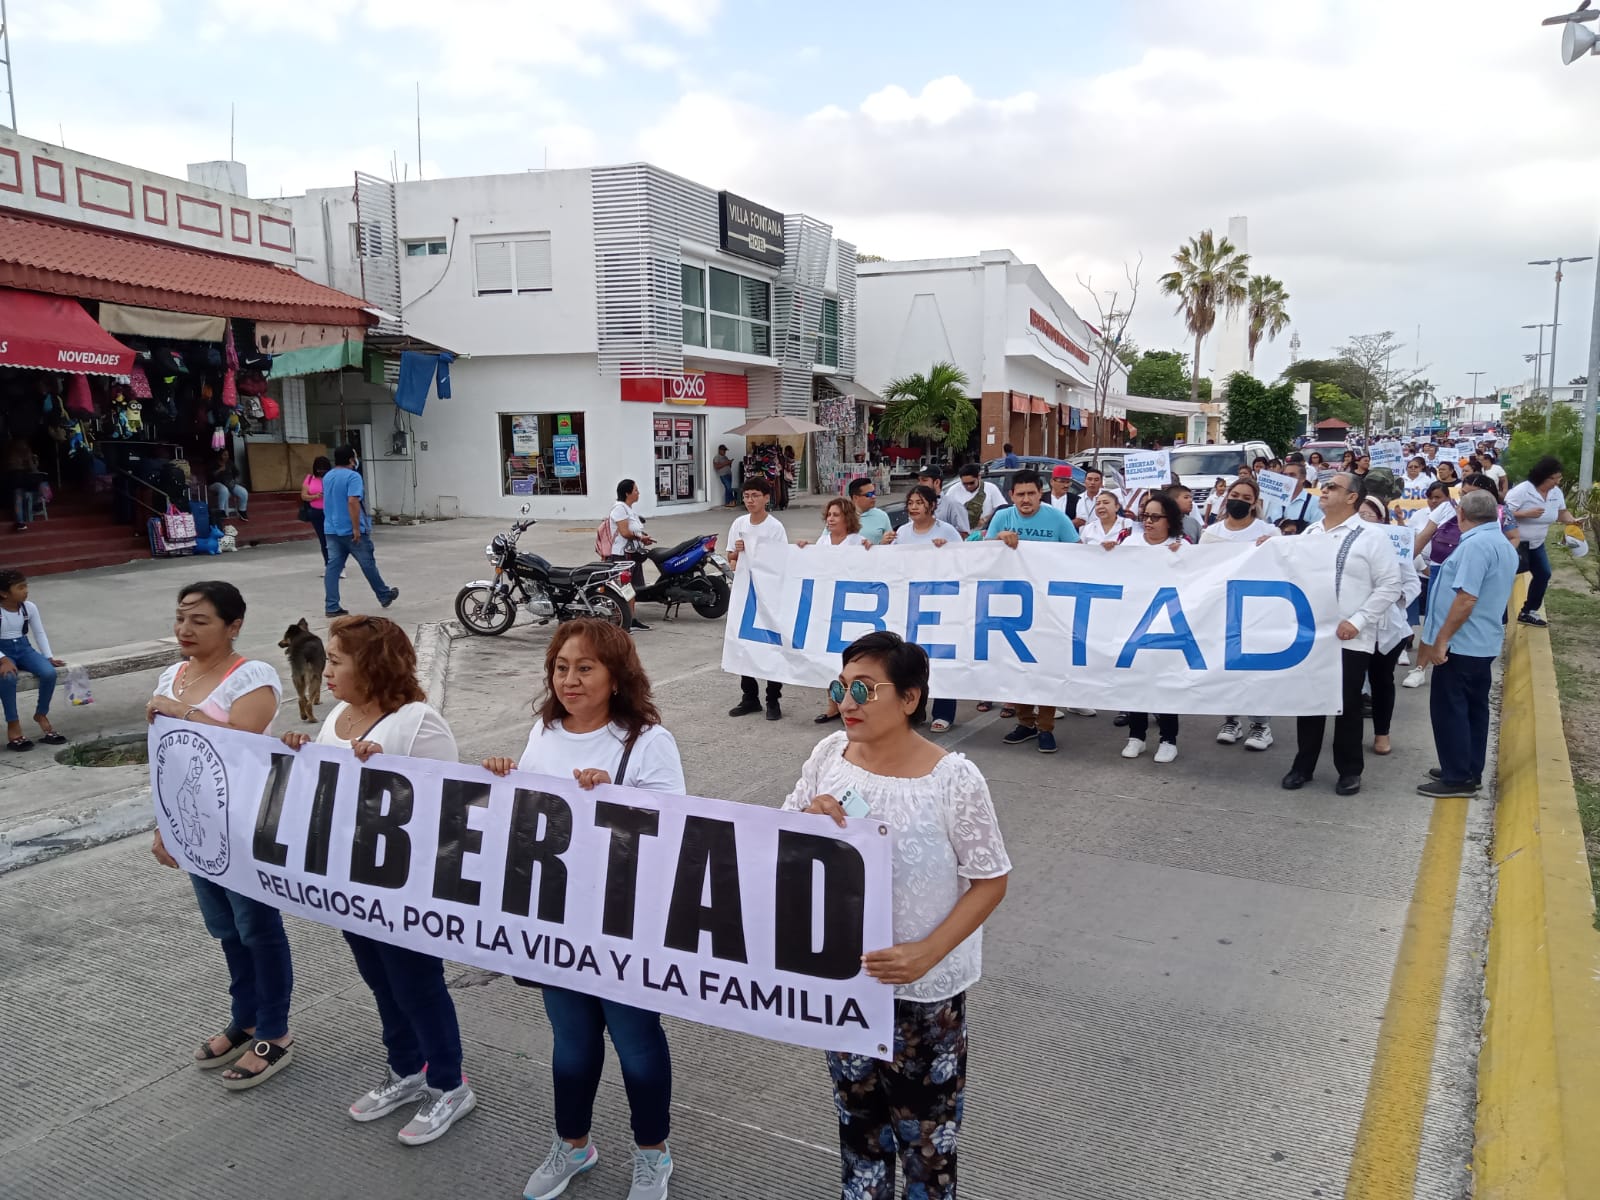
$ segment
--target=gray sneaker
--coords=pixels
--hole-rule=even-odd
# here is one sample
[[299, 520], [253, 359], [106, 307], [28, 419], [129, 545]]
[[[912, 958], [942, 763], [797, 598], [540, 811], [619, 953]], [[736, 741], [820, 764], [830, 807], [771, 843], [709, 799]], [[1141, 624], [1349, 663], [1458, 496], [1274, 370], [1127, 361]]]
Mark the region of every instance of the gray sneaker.
[[349, 1107], [349, 1114], [355, 1121], [368, 1122], [382, 1118], [405, 1104], [422, 1098], [428, 1091], [424, 1072], [405, 1077], [398, 1076], [386, 1065], [385, 1077], [382, 1083], [362, 1096]]
[[399, 1140], [406, 1145], [424, 1145], [444, 1135], [455, 1122], [475, 1109], [476, 1097], [464, 1076], [463, 1081], [457, 1088], [447, 1092], [432, 1088], [428, 1088], [414, 1117], [399, 1132]]
[[524, 1200], [551, 1200], [563, 1194], [572, 1180], [593, 1168], [599, 1161], [598, 1149], [592, 1140], [582, 1150], [574, 1149], [558, 1136], [545, 1159], [528, 1180], [524, 1192]]
[[636, 1149], [635, 1154], [632, 1184], [626, 1200], [667, 1200], [668, 1193], [667, 1183], [674, 1167], [669, 1148], [658, 1151]]

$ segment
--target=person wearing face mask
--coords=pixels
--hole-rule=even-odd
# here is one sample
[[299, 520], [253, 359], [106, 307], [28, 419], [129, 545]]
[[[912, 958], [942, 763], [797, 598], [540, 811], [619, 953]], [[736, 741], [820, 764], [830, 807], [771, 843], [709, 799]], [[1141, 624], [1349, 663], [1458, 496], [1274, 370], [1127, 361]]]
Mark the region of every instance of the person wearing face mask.
[[[1258, 545], [1281, 534], [1278, 527], [1258, 517], [1259, 495], [1255, 481], [1239, 478], [1228, 488], [1223, 519], [1206, 528], [1201, 537], [1202, 543], [1240, 543]], [[1232, 745], [1243, 739], [1247, 748], [1254, 751], [1268, 750], [1273, 743], [1273, 734], [1269, 716], [1253, 715], [1249, 717], [1249, 730], [1245, 730], [1236, 716], [1228, 714], [1219, 729], [1215, 739], [1219, 744]]]
[[[1367, 681], [1372, 700], [1373, 752], [1384, 757], [1392, 752], [1390, 733], [1396, 694], [1395, 672], [1403, 650], [1412, 638], [1409, 608], [1421, 591], [1421, 580], [1409, 564], [1402, 564], [1400, 574], [1402, 589], [1400, 597], [1383, 618], [1376, 632], [1375, 647], [1369, 663]], [[1377, 496], [1366, 496], [1357, 510], [1361, 519], [1369, 524], [1389, 525], [1390, 516], [1387, 506]]]
[[348, 614], [341, 604], [339, 583], [347, 558], [354, 557], [382, 607], [389, 608], [399, 596], [399, 588], [386, 585], [376, 562], [371, 537], [371, 520], [364, 506], [364, 486], [356, 453], [351, 446], [339, 446], [334, 453], [335, 467], [323, 477], [324, 529], [329, 551], [325, 577], [325, 615], [330, 618]]

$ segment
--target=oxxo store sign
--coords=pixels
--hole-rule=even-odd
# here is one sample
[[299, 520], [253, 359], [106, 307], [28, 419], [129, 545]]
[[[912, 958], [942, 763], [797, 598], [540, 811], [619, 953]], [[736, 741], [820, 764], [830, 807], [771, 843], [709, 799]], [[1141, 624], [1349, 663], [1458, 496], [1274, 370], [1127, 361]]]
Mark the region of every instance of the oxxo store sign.
[[620, 381], [620, 398], [627, 402], [689, 406], [745, 408], [748, 401], [748, 381], [746, 376], [726, 373], [686, 371], [680, 375], [661, 377], [625, 378]]
[[662, 399], [668, 403], [699, 405], [705, 405], [707, 398], [707, 387], [704, 373], [696, 372], [662, 379]]

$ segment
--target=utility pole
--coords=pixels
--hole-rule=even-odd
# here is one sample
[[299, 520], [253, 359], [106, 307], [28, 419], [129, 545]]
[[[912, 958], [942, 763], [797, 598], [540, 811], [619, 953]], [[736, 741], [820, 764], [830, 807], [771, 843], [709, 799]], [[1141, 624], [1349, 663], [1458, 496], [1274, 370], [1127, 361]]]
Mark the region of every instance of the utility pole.
[[1582, 446], [1580, 458], [1579, 504], [1588, 509], [1594, 480], [1594, 449], [1596, 430], [1597, 381], [1600, 381], [1600, 270], [1597, 270], [1594, 300], [1591, 317], [1591, 340], [1589, 352], [1582, 427]]
[[1529, 265], [1555, 265], [1555, 288], [1554, 313], [1552, 318], [1549, 379], [1549, 394], [1546, 421], [1546, 434], [1550, 434], [1555, 400], [1554, 394], [1556, 370], [1556, 349], [1559, 318], [1560, 291], [1563, 278], [1562, 269], [1563, 264], [1589, 261], [1592, 256], [1573, 256], [1541, 260], [1530, 260]]
[[11, 63], [11, 52], [9, 40], [9, 25], [7, 17], [5, 0], [0, 0], [0, 65], [4, 66], [7, 97], [9, 103], [10, 119], [9, 128], [15, 133], [17, 125], [14, 90], [14, 80]]

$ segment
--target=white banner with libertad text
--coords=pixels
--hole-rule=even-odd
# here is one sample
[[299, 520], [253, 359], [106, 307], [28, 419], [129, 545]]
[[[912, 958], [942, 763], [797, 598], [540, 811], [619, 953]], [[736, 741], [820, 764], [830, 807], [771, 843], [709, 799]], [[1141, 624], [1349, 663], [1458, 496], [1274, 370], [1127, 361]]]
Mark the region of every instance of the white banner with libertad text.
[[395, 756], [374, 756], [363, 765], [344, 749], [310, 745], [296, 753], [274, 738], [160, 718], [148, 734], [152, 791], [157, 824], [169, 852], [191, 873], [291, 914], [435, 956], [784, 1042], [885, 1058], [893, 1051], [893, 988], [870, 979], [860, 967], [863, 952], [892, 945], [891, 841], [887, 827], [858, 819], [841, 830], [824, 817], [609, 785], [585, 792], [572, 781], [515, 772], [501, 779], [478, 767]]
[[814, 687], [826, 686], [840, 671], [840, 651], [866, 632], [889, 629], [923, 646], [930, 655], [934, 697], [1186, 714], [1258, 712], [1287, 716], [1337, 712], [1342, 701], [1334, 576], [1338, 537], [1274, 537], [1261, 545], [1122, 546], [976, 543], [829, 549], [761, 545], [740, 557], [725, 633], [722, 668], [735, 674]]

